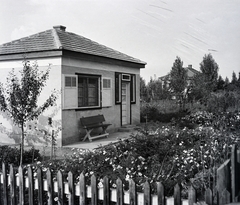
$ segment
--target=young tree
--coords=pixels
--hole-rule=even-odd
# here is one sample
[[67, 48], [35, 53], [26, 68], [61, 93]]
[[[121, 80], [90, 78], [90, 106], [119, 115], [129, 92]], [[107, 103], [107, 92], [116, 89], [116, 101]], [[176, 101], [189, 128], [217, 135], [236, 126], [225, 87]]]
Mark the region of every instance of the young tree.
[[172, 70], [170, 72], [170, 88], [175, 96], [179, 99], [180, 105], [180, 109], [182, 109], [182, 105], [184, 108], [184, 99], [186, 95], [186, 91], [188, 83], [187, 82], [187, 72], [183, 67], [183, 63], [180, 58], [178, 56], [173, 64]]
[[217, 86], [218, 74], [218, 69], [219, 69], [218, 65], [213, 58], [211, 54], [210, 54], [203, 56], [203, 60], [200, 64], [200, 69], [202, 73], [205, 86], [204, 85], [204, 89], [206, 89], [210, 93], [215, 90]]
[[21, 166], [23, 161], [24, 143], [24, 137], [25, 139], [24, 131], [24, 127], [27, 121], [30, 121], [38, 118], [38, 116], [51, 106], [53, 106], [57, 98], [56, 91], [53, 91], [46, 101], [40, 106], [38, 106], [38, 98], [43, 88], [46, 84], [46, 82], [49, 76], [50, 66], [48, 68], [46, 72], [39, 71], [37, 63], [35, 63], [31, 66], [29, 61], [23, 60], [23, 68], [20, 72], [21, 79], [19, 79], [14, 70], [14, 69], [9, 73], [5, 87], [1, 82], [0, 85], [0, 107], [1, 111], [6, 112], [16, 125], [18, 125], [21, 129], [22, 134], [21, 137], [21, 149], [20, 164]]

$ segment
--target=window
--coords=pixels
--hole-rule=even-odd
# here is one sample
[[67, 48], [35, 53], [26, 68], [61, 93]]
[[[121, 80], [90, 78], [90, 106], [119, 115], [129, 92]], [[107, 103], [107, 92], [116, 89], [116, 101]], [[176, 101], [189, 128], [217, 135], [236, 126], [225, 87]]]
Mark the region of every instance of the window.
[[128, 74], [122, 74], [122, 80], [125, 81], [131, 81], [131, 76]]
[[107, 107], [112, 106], [112, 79], [108, 78], [103, 78], [102, 81], [102, 107]]
[[99, 87], [100, 81], [100, 76], [92, 76], [78, 75], [78, 107], [93, 107], [100, 106], [100, 94], [99, 90], [100, 86]]
[[71, 87], [69, 88], [73, 87], [76, 87], [76, 76], [65, 76], [65, 87]]

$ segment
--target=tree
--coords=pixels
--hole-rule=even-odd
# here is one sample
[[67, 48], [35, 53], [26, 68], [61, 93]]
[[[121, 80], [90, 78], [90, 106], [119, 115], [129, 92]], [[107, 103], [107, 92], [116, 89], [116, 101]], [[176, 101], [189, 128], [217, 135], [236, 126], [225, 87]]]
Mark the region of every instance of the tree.
[[237, 86], [237, 82], [238, 80], [235, 72], [233, 70], [232, 77], [232, 81], [231, 82], [232, 84]]
[[150, 100], [159, 100], [161, 99], [162, 89], [162, 84], [160, 80], [156, 79], [153, 80], [151, 76], [150, 81], [147, 86], [148, 98], [149, 96]]
[[224, 89], [224, 85], [225, 83], [221, 75], [219, 75], [217, 83], [217, 90], [223, 90]]
[[182, 105], [184, 108], [184, 99], [186, 95], [187, 84], [187, 72], [183, 67], [183, 63], [180, 58], [181, 57], [177, 57], [170, 72], [170, 85], [169, 83], [170, 88], [175, 96], [179, 99], [180, 105], [180, 109], [182, 109]]
[[140, 78], [140, 96], [141, 100], [146, 101], [147, 101], [147, 89], [145, 81], [141, 76]]
[[213, 58], [211, 54], [210, 54], [203, 56], [203, 60], [200, 64], [200, 69], [203, 76], [204, 84], [205, 84], [204, 89], [207, 89], [205, 90], [209, 91], [209, 95], [212, 91], [216, 90], [218, 77], [218, 72], [219, 68], [218, 65]]
[[38, 106], [38, 98], [43, 88], [46, 84], [46, 82], [49, 76], [50, 66], [48, 68], [46, 72], [39, 71], [37, 63], [35, 63], [31, 66], [29, 61], [23, 60], [23, 68], [20, 72], [20, 80], [16, 74], [14, 69], [9, 73], [5, 87], [0, 82], [0, 107], [1, 111], [6, 112], [16, 125], [18, 125], [21, 129], [22, 134], [21, 137], [21, 150], [20, 165], [22, 165], [23, 160], [24, 144], [24, 140], [25, 136], [24, 131], [24, 127], [27, 121], [30, 121], [38, 118], [38, 116], [51, 106], [53, 106], [57, 98], [56, 91], [53, 91], [46, 101], [40, 106]]

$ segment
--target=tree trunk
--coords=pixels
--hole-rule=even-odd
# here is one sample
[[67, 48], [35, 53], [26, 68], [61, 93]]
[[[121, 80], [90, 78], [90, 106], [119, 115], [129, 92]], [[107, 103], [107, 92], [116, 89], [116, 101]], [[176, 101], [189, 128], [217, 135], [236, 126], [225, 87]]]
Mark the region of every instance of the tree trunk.
[[23, 159], [24, 147], [24, 124], [21, 124], [22, 135], [21, 138], [21, 146], [20, 161], [20, 166], [22, 166]]

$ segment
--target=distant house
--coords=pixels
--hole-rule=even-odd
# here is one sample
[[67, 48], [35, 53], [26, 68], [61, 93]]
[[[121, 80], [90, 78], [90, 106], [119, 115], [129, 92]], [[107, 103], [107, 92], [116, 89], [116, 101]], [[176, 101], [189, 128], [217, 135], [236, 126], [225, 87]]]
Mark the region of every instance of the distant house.
[[[51, 64], [50, 78], [46, 87], [43, 91], [40, 100], [44, 100], [49, 95], [51, 90], [55, 89], [61, 91], [56, 107], [48, 111], [35, 122], [29, 122], [29, 129], [33, 128], [46, 129], [48, 116], [53, 117], [53, 124], [58, 131], [58, 145], [66, 145], [75, 142], [80, 141], [85, 133], [81, 128], [79, 118], [84, 117], [101, 114], [105, 116], [106, 122], [113, 124], [108, 128], [109, 132], [114, 132], [123, 125], [140, 123], [140, 68], [144, 68], [146, 63], [140, 60], [119, 52], [76, 34], [66, 31], [66, 27], [62, 26], [56, 26], [49, 30], [1, 45], [0, 46], [0, 82], [4, 82], [8, 73], [12, 68], [18, 69], [22, 68], [22, 60], [25, 58], [31, 61], [37, 61], [40, 69], [45, 69]], [[19, 131], [10, 129], [14, 129], [9, 119], [0, 115], [0, 121], [4, 127], [0, 131], [13, 135]]]
[[[200, 72], [196, 70], [191, 66], [193, 65], [188, 65], [188, 67], [185, 67], [185, 70], [187, 70], [187, 74], [188, 78], [187, 77], [188, 84], [189, 84], [194, 75], [198, 74]], [[167, 74], [167, 75], [160, 77], [159, 78], [160, 82], [162, 82], [162, 86], [169, 87], [170, 79], [170, 74]]]

